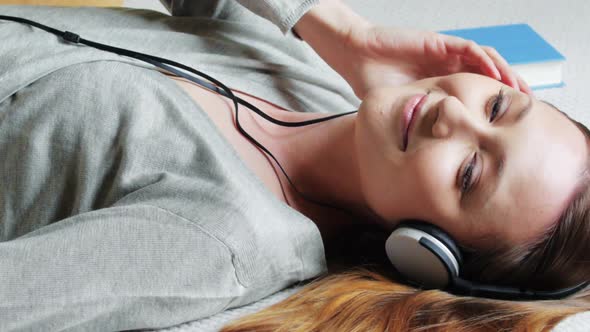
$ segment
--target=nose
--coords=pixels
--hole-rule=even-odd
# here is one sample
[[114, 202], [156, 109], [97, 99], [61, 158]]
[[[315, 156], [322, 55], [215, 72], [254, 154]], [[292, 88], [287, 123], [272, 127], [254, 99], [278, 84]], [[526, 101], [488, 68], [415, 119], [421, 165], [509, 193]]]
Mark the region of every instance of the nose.
[[438, 103], [437, 108], [437, 115], [432, 127], [432, 133], [435, 138], [446, 138], [457, 135], [473, 137], [483, 134], [482, 127], [477, 118], [472, 110], [467, 109], [463, 103], [459, 99], [454, 96], [447, 96]]

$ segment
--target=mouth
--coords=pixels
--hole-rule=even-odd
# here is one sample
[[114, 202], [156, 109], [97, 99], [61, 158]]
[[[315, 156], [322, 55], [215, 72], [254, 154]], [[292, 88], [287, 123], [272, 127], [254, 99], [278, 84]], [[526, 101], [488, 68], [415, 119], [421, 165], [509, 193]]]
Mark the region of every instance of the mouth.
[[427, 100], [428, 94], [419, 94], [411, 97], [406, 103], [402, 111], [401, 121], [402, 145], [402, 151], [406, 151], [409, 142], [409, 138], [412, 130], [416, 121], [414, 121], [417, 117], [423, 105]]

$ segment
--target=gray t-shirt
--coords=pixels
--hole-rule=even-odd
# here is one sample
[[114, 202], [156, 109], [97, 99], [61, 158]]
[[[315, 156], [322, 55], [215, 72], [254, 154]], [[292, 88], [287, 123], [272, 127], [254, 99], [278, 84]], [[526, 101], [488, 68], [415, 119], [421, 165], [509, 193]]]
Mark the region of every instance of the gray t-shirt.
[[[54, 35], [28, 25], [0, 20], [0, 156], [0, 205], [0, 329], [120, 330], [144, 327], [164, 327], [212, 315], [220, 311], [250, 303], [293, 284], [327, 272], [323, 243], [315, 223], [273, 196], [244, 163], [207, 116], [188, 94], [153, 66], [139, 60], [64, 41]], [[280, 27], [272, 24], [263, 8], [256, 14], [235, 2], [211, 3], [206, 12], [210, 17], [172, 17], [154, 11], [120, 8], [79, 8], [0, 6], [0, 14], [23, 17], [62, 30], [72, 31], [85, 39], [168, 58], [208, 73], [229, 86], [262, 98], [293, 111], [342, 113], [357, 109], [359, 101], [344, 80], [329, 68], [306, 44], [289, 34], [289, 23]], [[299, 18], [313, 2], [299, 1], [298, 12], [287, 15]], [[264, 1], [278, 9], [281, 1]]]

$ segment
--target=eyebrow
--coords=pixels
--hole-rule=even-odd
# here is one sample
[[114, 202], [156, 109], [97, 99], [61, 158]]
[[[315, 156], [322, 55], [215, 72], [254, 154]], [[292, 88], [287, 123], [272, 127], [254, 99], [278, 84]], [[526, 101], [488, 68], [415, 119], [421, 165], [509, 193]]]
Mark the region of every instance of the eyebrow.
[[[504, 157], [500, 157], [498, 161], [495, 164], [495, 172], [496, 176], [491, 175], [494, 179], [490, 187], [488, 185], [486, 189], [482, 189], [482, 193], [481, 198], [483, 202], [489, 201], [490, 199], [497, 190], [502, 179], [504, 175], [505, 166], [506, 162]], [[528, 101], [526, 105], [518, 112], [515, 118], [515, 123], [523, 120], [527, 115], [531, 113], [533, 102], [533, 98], [528, 94]]]

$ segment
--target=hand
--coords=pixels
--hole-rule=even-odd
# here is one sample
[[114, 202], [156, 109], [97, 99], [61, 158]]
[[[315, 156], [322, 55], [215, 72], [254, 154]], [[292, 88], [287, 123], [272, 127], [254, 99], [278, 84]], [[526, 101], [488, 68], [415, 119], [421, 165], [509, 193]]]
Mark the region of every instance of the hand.
[[399, 85], [429, 77], [446, 75], [459, 72], [471, 72], [485, 75], [498, 80], [516, 89], [528, 94], [532, 94], [531, 89], [494, 48], [479, 45], [474, 42], [457, 37], [426, 31], [374, 26], [370, 26], [357, 29], [351, 29], [345, 43], [347, 47], [347, 59], [341, 59], [357, 65], [348, 67], [338, 66], [346, 69], [342, 74], [351, 86], [358, 97], [363, 98], [367, 91], [372, 88], [384, 85]]
[[319, 4], [310, 9], [295, 25], [296, 32], [316, 51], [321, 58], [345, 79], [359, 98], [363, 99], [370, 88], [386, 85], [399, 85], [429, 77], [446, 75], [459, 72], [469, 72], [482, 74], [491, 77], [525, 93], [533, 94], [528, 86], [493, 48], [479, 45], [473, 42], [457, 37], [445, 35], [434, 32], [388, 27], [376, 26], [357, 14], [340, 0], [320, 0]]

